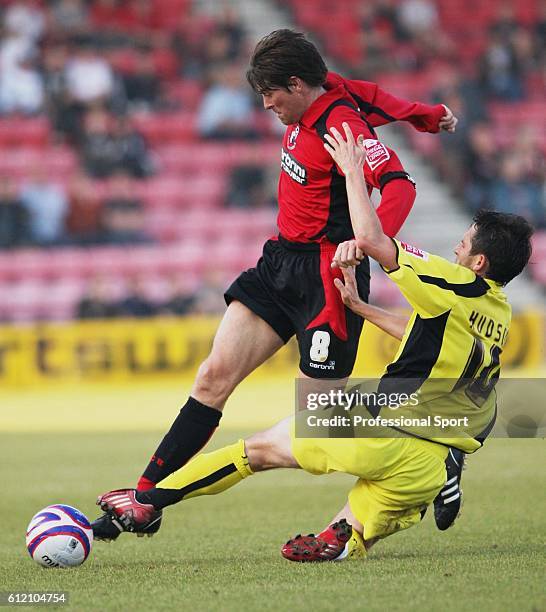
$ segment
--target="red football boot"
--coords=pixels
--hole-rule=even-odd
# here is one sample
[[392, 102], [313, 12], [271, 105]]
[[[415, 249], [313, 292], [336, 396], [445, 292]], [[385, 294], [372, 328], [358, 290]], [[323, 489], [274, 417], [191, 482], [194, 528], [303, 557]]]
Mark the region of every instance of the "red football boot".
[[120, 524], [124, 531], [132, 532], [138, 535], [152, 535], [157, 532], [161, 523], [162, 515], [162, 511], [155, 509], [153, 505], [140, 503], [136, 498], [136, 489], [121, 489], [112, 491], [102, 495], [97, 500], [97, 505]]
[[288, 560], [299, 562], [307, 562], [330, 561], [334, 560], [344, 552], [346, 544], [350, 539], [352, 535], [352, 527], [344, 518], [339, 521], [329, 526], [325, 531], [318, 535], [310, 534], [306, 536], [298, 535], [294, 538], [290, 540], [282, 547], [281, 554]]

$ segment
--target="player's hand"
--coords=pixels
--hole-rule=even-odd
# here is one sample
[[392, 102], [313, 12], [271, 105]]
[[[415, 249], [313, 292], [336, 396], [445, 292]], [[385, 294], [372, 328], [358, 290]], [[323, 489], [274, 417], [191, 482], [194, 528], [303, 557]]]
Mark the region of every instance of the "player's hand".
[[340, 169], [346, 174], [352, 170], [361, 169], [366, 155], [364, 147], [364, 135], [359, 135], [356, 143], [348, 123], [344, 122], [342, 124], [345, 133], [346, 141], [340, 132], [334, 127], [330, 128], [331, 134], [326, 133], [324, 137], [327, 142], [324, 143], [324, 147], [332, 157]]
[[354, 239], [340, 243], [337, 248], [331, 264], [331, 268], [347, 268], [359, 265], [364, 256], [363, 251], [357, 247], [356, 241]]
[[443, 105], [446, 112], [444, 116], [440, 119], [439, 124], [439, 129], [446, 131], [450, 133], [454, 133], [458, 122], [458, 119], [446, 105]]
[[358, 305], [363, 301], [359, 298], [355, 275], [355, 267], [349, 267], [347, 268], [343, 268], [342, 271], [344, 282], [343, 282], [338, 278], [334, 279], [334, 284], [339, 291], [343, 302], [346, 306], [352, 310], [357, 309]]

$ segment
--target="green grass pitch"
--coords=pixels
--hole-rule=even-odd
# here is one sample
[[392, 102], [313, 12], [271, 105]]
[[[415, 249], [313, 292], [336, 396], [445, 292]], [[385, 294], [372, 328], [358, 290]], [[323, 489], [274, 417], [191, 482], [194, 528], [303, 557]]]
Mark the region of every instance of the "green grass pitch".
[[[114, 544], [96, 543], [89, 560], [77, 570], [44, 570], [32, 562], [24, 547], [24, 531], [31, 516], [45, 505], [62, 502], [77, 506], [91, 518], [98, 514], [93, 501], [99, 492], [133, 483], [162, 433], [156, 422], [153, 432], [124, 430], [120, 425], [117, 432], [74, 431], [35, 433], [18, 432], [12, 422], [11, 431], [0, 435], [2, 454], [0, 512], [2, 523], [0, 539], [0, 590], [68, 590], [71, 603], [64, 609], [85, 610], [349, 610], [511, 610], [535, 612], [546, 610], [545, 580], [546, 488], [546, 446], [543, 440], [492, 440], [471, 459], [464, 477], [465, 504], [462, 516], [454, 528], [442, 534], [435, 529], [430, 511], [422, 524], [379, 543], [366, 560], [338, 563], [297, 565], [284, 561], [278, 552], [282, 543], [297, 532], [318, 531], [342, 504], [353, 479], [344, 475], [316, 477], [300, 472], [282, 471], [256, 475], [221, 496], [192, 499], [167, 510], [163, 527], [156, 537], [139, 539], [125, 534]], [[211, 442], [210, 449], [234, 440], [243, 433], [226, 419], [226, 425]], [[133, 409], [147, 395], [127, 388], [120, 411]], [[45, 414], [63, 395], [41, 397], [41, 407]], [[171, 400], [168, 390], [156, 393], [158, 405]], [[103, 406], [109, 391], [96, 391], [94, 399]], [[23, 406], [28, 397], [20, 403], [10, 397], [10, 409]], [[239, 396], [250, 407], [253, 394]], [[50, 419], [44, 414], [44, 429]], [[268, 420], [276, 420], [272, 410]]]

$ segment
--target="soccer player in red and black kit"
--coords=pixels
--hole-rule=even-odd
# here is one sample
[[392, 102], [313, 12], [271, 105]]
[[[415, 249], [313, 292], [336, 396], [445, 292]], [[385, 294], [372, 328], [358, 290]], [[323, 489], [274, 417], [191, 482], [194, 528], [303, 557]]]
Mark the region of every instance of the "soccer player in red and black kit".
[[[342, 379], [351, 375], [364, 320], [345, 307], [334, 284], [341, 272], [330, 265], [338, 244], [353, 237], [344, 176], [324, 147], [324, 136], [333, 126], [340, 130], [343, 122], [348, 123], [354, 135], [364, 134], [367, 157], [363, 170], [370, 193], [373, 188], [381, 190], [381, 201], [377, 210], [384, 232], [395, 237], [408, 215], [416, 195], [414, 183], [394, 152], [377, 140], [374, 128], [396, 120], [407, 120], [419, 131], [454, 131], [457, 120], [446, 106], [406, 102], [389, 95], [370, 82], [346, 80], [328, 70], [316, 47], [301, 34], [288, 30], [277, 30], [258, 42], [246, 76], [254, 91], [262, 96], [265, 109], [273, 111], [287, 128], [283, 140], [278, 196], [279, 201], [278, 236], [267, 241], [256, 267], [243, 272], [227, 290], [225, 296], [228, 307], [216, 334], [211, 353], [200, 367], [189, 398], [155, 452], [136, 487], [109, 495], [108, 512], [93, 523], [96, 539], [115, 539], [124, 528], [124, 518], [139, 513], [139, 491], [145, 491], [182, 466], [206, 444], [218, 425], [226, 400], [240, 382], [296, 335], [300, 354], [300, 375], [316, 379]], [[355, 272], [359, 296], [367, 302], [370, 277], [368, 260], [364, 259]], [[156, 533], [162, 517], [160, 512], [135, 530], [139, 535]]]

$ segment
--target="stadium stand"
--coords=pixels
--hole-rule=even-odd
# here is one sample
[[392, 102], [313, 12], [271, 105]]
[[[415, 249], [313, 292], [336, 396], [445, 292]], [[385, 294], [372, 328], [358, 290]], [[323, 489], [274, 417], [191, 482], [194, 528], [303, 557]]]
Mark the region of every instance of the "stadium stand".
[[[67, 211], [63, 236], [45, 248], [24, 231], [24, 239], [0, 242], [0, 321], [64, 320], [74, 316], [93, 279], [103, 278], [120, 301], [137, 278], [145, 294], [156, 304], [165, 299], [175, 277], [190, 297], [213, 267], [224, 283], [255, 262], [264, 239], [276, 232], [274, 207], [240, 208], [226, 206], [231, 178], [237, 167], [255, 163], [276, 167], [280, 134], [255, 102], [252, 124], [257, 133], [228, 139], [202, 138], [198, 132], [198, 115], [217, 70], [227, 66], [244, 68], [249, 46], [237, 12], [225, 6], [214, 15], [200, 13], [190, 0], [43, 2], [36, 0], [0, 0], [0, 80], [11, 83], [25, 70], [32, 71], [33, 85], [14, 92], [14, 102], [0, 108], [0, 177], [11, 177], [21, 190], [38, 168], [80, 208], [88, 200], [73, 193], [80, 183], [97, 197], [98, 227], [84, 239], [77, 233]], [[437, 169], [472, 208], [476, 206], [476, 186], [485, 187], [484, 203], [488, 205], [508, 192], [517, 211], [519, 200], [538, 226], [546, 227], [544, 196], [546, 136], [544, 117], [545, 58], [544, 25], [546, 17], [535, 1], [499, 4], [494, 0], [477, 0], [472, 3], [473, 20], [468, 20], [459, 0], [360, 1], [350, 0], [303, 2], [285, 0], [279, 1], [298, 26], [313, 32], [324, 49], [356, 77], [377, 80], [383, 88], [410, 99], [442, 97], [461, 117], [457, 146], [408, 130], [410, 144], [433, 164], [446, 159]], [[130, 195], [141, 203], [146, 244], [106, 245], [104, 204], [113, 190], [109, 172], [78, 183], [82, 171], [84, 119], [90, 110], [103, 112], [113, 124], [124, 117], [136, 140], [146, 147], [149, 165], [129, 180]], [[510, 63], [509, 77], [522, 83], [516, 99], [507, 99], [501, 86], [482, 79], [491, 45]], [[531, 274], [546, 287], [546, 235], [539, 231]], [[388, 283], [375, 282], [374, 299], [382, 304], [397, 301]], [[126, 151], [128, 144], [112, 135], [97, 138], [93, 146]], [[82, 93], [74, 59], [85, 65], [96, 82], [83, 82], [89, 90]], [[467, 160], [478, 159], [486, 170], [504, 180], [488, 183]], [[492, 160], [482, 158], [472, 145], [484, 141], [495, 153]], [[521, 163], [515, 169], [508, 163], [516, 148]]]

